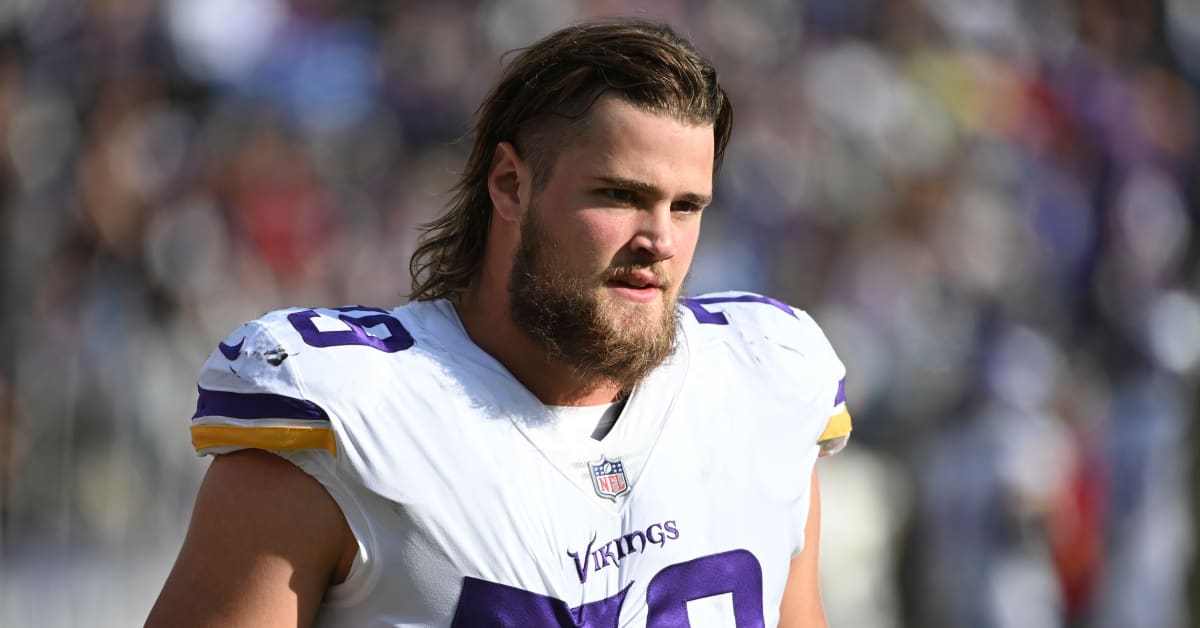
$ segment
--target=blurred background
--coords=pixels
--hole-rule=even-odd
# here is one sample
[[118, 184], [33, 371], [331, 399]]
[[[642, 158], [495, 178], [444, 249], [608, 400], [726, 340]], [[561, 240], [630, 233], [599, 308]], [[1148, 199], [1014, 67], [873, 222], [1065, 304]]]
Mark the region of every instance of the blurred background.
[[194, 376], [215, 342], [244, 320], [285, 305], [401, 304], [417, 225], [437, 214], [471, 144], [459, 138], [508, 51], [590, 15], [642, 15], [671, 23], [713, 57], [735, 102], [737, 123], [689, 290], [746, 289], [769, 294], [812, 311], [848, 364], [855, 431], [850, 448], [819, 465], [824, 484], [823, 587], [833, 627], [1170, 628], [1200, 625], [1193, 559], [1197, 526], [1197, 376], [1200, 365], [1200, 148], [1200, 3], [1195, 0], [671, 0], [651, 2], [565, 0], [341, 2], [330, 0], [3, 0], [0, 17], [0, 626], [140, 626], [176, 554], [206, 461], [193, 456], [187, 430], [195, 399]]

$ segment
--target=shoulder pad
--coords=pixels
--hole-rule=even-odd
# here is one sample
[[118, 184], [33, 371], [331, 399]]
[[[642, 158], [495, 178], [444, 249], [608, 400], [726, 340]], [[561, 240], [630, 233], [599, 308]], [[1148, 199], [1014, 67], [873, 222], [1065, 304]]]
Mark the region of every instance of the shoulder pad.
[[733, 291], [707, 294], [681, 300], [681, 305], [689, 310], [697, 327], [711, 326], [714, 330], [723, 326], [734, 329], [752, 347], [760, 343], [783, 348], [813, 360], [822, 385], [828, 393], [830, 413], [824, 430], [818, 439], [822, 456], [834, 453], [844, 447], [852, 428], [851, 420], [845, 402], [846, 370], [827, 338], [813, 318], [806, 312], [770, 297], [747, 292]]
[[325, 450], [336, 456], [335, 437], [328, 412], [308, 397], [290, 359], [297, 351], [296, 334], [288, 320], [289, 315], [310, 311], [299, 308], [273, 311], [242, 325], [220, 342], [202, 367], [197, 380], [198, 394], [196, 410], [191, 421], [192, 442], [198, 454], [224, 453], [246, 448], [255, 448], [277, 451], [291, 451], [308, 449]]

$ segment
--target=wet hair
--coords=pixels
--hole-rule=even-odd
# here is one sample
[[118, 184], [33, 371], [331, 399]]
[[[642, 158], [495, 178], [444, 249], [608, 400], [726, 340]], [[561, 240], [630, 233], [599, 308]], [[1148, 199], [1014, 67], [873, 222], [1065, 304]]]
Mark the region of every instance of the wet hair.
[[444, 214], [422, 227], [422, 235], [410, 262], [413, 300], [458, 299], [480, 269], [493, 207], [487, 181], [494, 153], [499, 143], [509, 141], [531, 166], [535, 191], [549, 179], [566, 133], [579, 133], [595, 101], [607, 93], [646, 111], [672, 117], [687, 124], [712, 125], [714, 133], [714, 173], [720, 166], [732, 129], [733, 109], [712, 64], [689, 42], [667, 26], [638, 19], [622, 18], [574, 25], [558, 31], [521, 50], [477, 110], [471, 130], [474, 146]]

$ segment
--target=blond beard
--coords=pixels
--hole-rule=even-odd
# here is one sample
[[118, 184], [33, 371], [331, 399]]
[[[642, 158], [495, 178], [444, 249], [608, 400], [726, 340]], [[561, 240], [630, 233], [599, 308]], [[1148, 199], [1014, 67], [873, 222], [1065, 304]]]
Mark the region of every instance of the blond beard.
[[637, 269], [649, 268], [662, 280], [662, 272], [652, 264], [633, 265], [611, 268], [600, 276], [586, 277], [571, 274], [556, 263], [558, 248], [536, 220], [536, 207], [531, 207], [523, 224], [509, 284], [512, 317], [517, 326], [544, 349], [551, 359], [573, 370], [584, 381], [616, 383], [627, 392], [673, 353], [676, 345], [678, 315], [669, 283], [661, 283], [664, 297], [657, 323], [646, 318], [643, 312], [649, 309], [634, 306], [622, 308], [622, 303], [600, 297], [601, 289], [609, 278]]

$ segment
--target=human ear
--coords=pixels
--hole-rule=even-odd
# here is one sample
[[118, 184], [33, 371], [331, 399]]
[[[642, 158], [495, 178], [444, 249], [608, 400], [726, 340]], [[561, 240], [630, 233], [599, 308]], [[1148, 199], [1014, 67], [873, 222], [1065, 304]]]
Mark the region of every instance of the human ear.
[[493, 156], [487, 179], [489, 194], [498, 217], [502, 220], [519, 223], [527, 205], [527, 197], [531, 189], [531, 178], [529, 169], [517, 152], [515, 146], [509, 142], [499, 142]]

